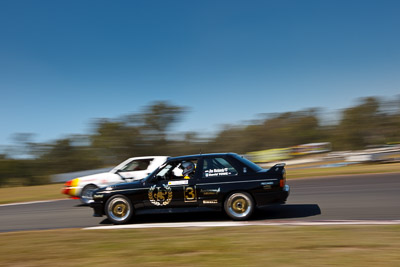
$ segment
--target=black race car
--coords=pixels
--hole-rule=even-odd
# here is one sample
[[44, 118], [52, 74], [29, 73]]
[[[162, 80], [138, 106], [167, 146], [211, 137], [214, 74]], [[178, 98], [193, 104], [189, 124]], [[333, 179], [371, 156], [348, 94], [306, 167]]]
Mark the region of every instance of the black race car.
[[94, 211], [94, 216], [106, 215], [110, 221], [116, 224], [127, 223], [133, 215], [147, 212], [169, 212], [183, 210], [192, 210], [207, 208], [223, 210], [234, 220], [246, 220], [253, 214], [254, 208], [274, 203], [285, 203], [290, 191], [289, 187], [286, 183], [285, 164], [278, 164], [268, 169], [263, 169], [252, 162], [234, 153], [221, 153], [217, 154], [203, 154], [170, 158], [162, 165], [146, 178], [135, 182], [113, 185], [93, 191], [93, 199], [90, 204]]

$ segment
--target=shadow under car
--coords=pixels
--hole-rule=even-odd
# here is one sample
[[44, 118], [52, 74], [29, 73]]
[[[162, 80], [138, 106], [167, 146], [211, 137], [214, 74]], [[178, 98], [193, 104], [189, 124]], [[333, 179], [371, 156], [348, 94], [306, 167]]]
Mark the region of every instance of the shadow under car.
[[[182, 212], [145, 214], [135, 215], [129, 223], [135, 224], [154, 223], [164, 223], [187, 222], [223, 221], [230, 221], [229, 217], [222, 211], [200, 211], [196, 212]], [[287, 204], [283, 205], [271, 205], [256, 209], [249, 221], [266, 220], [289, 219], [301, 218], [319, 215], [322, 212], [317, 204]], [[99, 223], [104, 225], [113, 224], [106, 218]]]

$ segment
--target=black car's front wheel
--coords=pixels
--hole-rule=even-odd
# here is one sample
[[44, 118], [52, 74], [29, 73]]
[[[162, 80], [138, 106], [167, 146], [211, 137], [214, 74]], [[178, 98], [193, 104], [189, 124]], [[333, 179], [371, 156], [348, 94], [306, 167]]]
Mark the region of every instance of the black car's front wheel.
[[115, 224], [123, 224], [128, 222], [132, 217], [134, 212], [133, 210], [133, 206], [130, 200], [126, 197], [122, 195], [115, 195], [108, 200], [105, 207], [105, 211], [106, 215], [111, 222]]
[[234, 220], [247, 220], [252, 214], [254, 210], [255, 206], [254, 201], [251, 195], [245, 192], [237, 192], [230, 194], [226, 199], [224, 205], [224, 209], [227, 215], [233, 219]]

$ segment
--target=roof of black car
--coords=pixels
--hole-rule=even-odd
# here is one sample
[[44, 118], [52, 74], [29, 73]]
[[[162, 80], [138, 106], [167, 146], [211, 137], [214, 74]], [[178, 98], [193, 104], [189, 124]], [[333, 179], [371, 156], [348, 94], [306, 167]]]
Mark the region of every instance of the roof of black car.
[[233, 155], [237, 155], [234, 153], [208, 153], [206, 154], [199, 154], [189, 155], [173, 157], [169, 158], [169, 160], [182, 160], [192, 158], [206, 157], [211, 156], [216, 157], [220, 156]]

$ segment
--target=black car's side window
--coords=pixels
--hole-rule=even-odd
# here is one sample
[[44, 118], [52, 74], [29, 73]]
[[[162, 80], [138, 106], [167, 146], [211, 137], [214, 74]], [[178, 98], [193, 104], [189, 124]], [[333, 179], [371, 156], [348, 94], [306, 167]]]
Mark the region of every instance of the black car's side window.
[[203, 169], [203, 173], [202, 177], [205, 178], [217, 177], [230, 176], [234, 176], [238, 175], [238, 171], [226, 160], [223, 158], [206, 158], [205, 160], [204, 158]]

